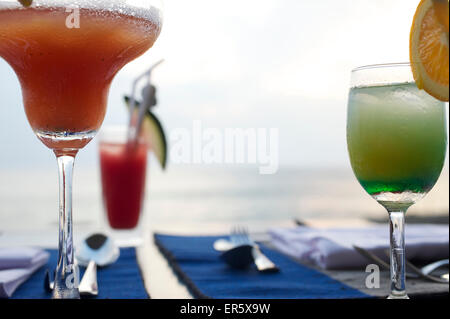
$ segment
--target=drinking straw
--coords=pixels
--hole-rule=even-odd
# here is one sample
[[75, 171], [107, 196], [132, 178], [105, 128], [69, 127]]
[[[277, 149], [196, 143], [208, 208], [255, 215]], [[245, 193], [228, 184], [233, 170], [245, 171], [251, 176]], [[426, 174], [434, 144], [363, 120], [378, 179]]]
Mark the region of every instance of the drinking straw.
[[147, 70], [140, 75], [133, 81], [129, 104], [130, 106], [130, 110], [129, 112], [130, 116], [128, 132], [128, 143], [135, 143], [139, 134], [145, 114], [150, 107], [151, 106], [148, 100], [151, 97], [147, 96], [143, 96], [143, 100], [139, 107], [137, 119], [134, 119], [134, 105], [136, 101], [135, 98], [136, 90], [137, 86], [142, 79], [147, 78], [147, 85], [150, 86], [151, 84], [151, 75], [154, 68], [161, 64], [165, 60], [162, 59], [155, 63]]

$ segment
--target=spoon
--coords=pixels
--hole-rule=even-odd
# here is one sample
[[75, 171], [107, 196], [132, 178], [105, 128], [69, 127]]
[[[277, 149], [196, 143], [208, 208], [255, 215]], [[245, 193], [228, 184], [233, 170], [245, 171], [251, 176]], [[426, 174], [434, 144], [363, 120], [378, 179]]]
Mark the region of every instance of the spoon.
[[258, 246], [250, 241], [240, 242], [223, 239], [218, 239], [213, 244], [213, 248], [217, 251], [222, 252], [221, 257], [227, 264], [234, 268], [243, 269], [254, 263], [257, 267], [258, 271], [264, 273], [276, 272], [280, 270], [277, 267], [261, 253]]
[[102, 267], [112, 264], [117, 260], [120, 254], [119, 248], [114, 244], [113, 240], [102, 234], [96, 233], [86, 238], [81, 244], [78, 250], [76, 250], [76, 258], [79, 265], [87, 267], [79, 286], [80, 295], [90, 296], [94, 296], [98, 295], [97, 270], [97, 266]]
[[219, 239], [214, 242], [213, 247], [215, 250], [221, 252], [221, 258], [229, 265], [234, 268], [243, 269], [247, 267], [254, 262], [252, 254], [253, 246], [247, 244], [237, 245], [233, 244], [232, 242], [225, 239]]
[[443, 259], [445, 260], [440, 260], [425, 266], [421, 268], [421, 271], [426, 275], [428, 275], [435, 271], [435, 270], [444, 266], [447, 266], [448, 268], [449, 263], [449, 259]]
[[[83, 240], [76, 252], [76, 264], [79, 265], [86, 266], [86, 270], [79, 285], [79, 289], [80, 295], [89, 296], [94, 296], [98, 295], [97, 270], [97, 265], [103, 267], [113, 263], [118, 259], [120, 252], [118, 248], [110, 238], [102, 234], [93, 234]], [[51, 279], [48, 269], [45, 274], [44, 287], [47, 291], [51, 292], [54, 287], [54, 283]]]
[[[448, 274], [438, 277], [430, 275], [436, 269], [448, 264], [448, 260], [442, 260], [428, 265], [422, 268], [419, 268], [415, 266], [407, 260], [405, 260], [407, 268], [405, 274], [407, 278], [418, 278], [420, 277], [434, 282], [443, 283], [448, 283]], [[363, 256], [374, 262], [386, 270], [390, 270], [390, 265], [382, 260], [374, 254], [360, 247], [353, 245], [353, 248], [357, 251]], [[384, 253], [389, 257], [390, 253], [388, 249]]]
[[235, 245], [228, 240], [222, 238], [217, 240], [213, 243], [213, 247], [216, 251], [223, 252], [227, 251], [235, 247]]

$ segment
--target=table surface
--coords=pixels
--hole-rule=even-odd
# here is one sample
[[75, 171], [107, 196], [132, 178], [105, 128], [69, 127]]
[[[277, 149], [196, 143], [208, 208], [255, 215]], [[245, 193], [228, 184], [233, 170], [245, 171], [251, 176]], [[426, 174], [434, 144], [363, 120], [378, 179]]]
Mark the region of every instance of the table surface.
[[[192, 299], [191, 295], [184, 285], [179, 281], [166, 260], [155, 246], [152, 233], [157, 232], [165, 233], [163, 224], [154, 227], [140, 230], [141, 240], [137, 250], [137, 255], [147, 290], [152, 298], [161, 299]], [[23, 231], [10, 232], [4, 231], [0, 236], [0, 245], [4, 246], [15, 245], [36, 245], [48, 248], [55, 248], [57, 234], [52, 231], [45, 232]], [[365, 281], [368, 274], [363, 271], [322, 271], [328, 275], [370, 295], [383, 297], [388, 294], [389, 272], [381, 272], [381, 289], [365, 289]], [[230, 225], [207, 224], [207, 226], [197, 227], [182, 225], [178, 229], [171, 224], [171, 234], [182, 235], [211, 235], [224, 234], [230, 229]], [[419, 294], [424, 291], [435, 294], [448, 293], [449, 286], [447, 285], [425, 282], [421, 280], [407, 280], [408, 294]], [[308, 224], [315, 227], [340, 226], [360, 226], [370, 224], [364, 220], [329, 220], [305, 220]], [[268, 238], [265, 231], [269, 226], [262, 223], [251, 228], [256, 240], [264, 240]], [[125, 246], [137, 244], [135, 240], [122, 240], [128, 235], [113, 233], [119, 244]], [[77, 230], [77, 237], [81, 238], [95, 231], [86, 227]], [[293, 222], [280, 223], [275, 226], [292, 226]]]

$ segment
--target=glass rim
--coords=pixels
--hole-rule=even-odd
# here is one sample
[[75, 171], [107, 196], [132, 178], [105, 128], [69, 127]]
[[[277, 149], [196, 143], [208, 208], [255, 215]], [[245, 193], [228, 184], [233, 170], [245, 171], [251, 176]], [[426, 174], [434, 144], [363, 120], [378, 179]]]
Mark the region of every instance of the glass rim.
[[[99, 144], [123, 144], [127, 143], [128, 139], [128, 132], [129, 126], [124, 124], [109, 124], [111, 125], [106, 125], [101, 128], [98, 133], [98, 138]], [[147, 142], [141, 134], [137, 140], [139, 144], [143, 144]]]
[[395, 62], [393, 63], [387, 63], [373, 64], [360, 66], [352, 69], [351, 72], [352, 73], [359, 71], [366, 70], [377, 69], [382, 68], [401, 67], [411, 67], [411, 63], [409, 62]]
[[38, 9], [46, 8], [61, 9], [69, 8], [75, 5], [77, 8], [84, 9], [92, 9], [96, 10], [116, 13], [117, 12], [124, 13], [128, 15], [149, 19], [155, 19], [156, 16], [159, 20], [158, 23], [160, 28], [162, 27], [163, 19], [164, 0], [116, 0], [112, 1], [100, 0], [79, 0], [75, 1], [71, 0], [33, 0], [32, 4], [28, 7], [24, 7], [19, 1], [11, 0], [0, 0], [0, 11], [5, 10], [17, 9], [26, 10], [31, 8]]
[[367, 87], [389, 85], [399, 83], [416, 83], [411, 68], [411, 63], [407, 62], [398, 62], [396, 63], [374, 64], [361, 66], [356, 68], [351, 71], [350, 88]]

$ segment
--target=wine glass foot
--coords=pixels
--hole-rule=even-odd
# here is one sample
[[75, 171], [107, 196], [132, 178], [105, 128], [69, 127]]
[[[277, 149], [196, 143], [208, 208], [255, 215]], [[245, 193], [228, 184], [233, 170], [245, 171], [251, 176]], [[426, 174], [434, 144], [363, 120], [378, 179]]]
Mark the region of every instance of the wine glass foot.
[[394, 293], [392, 292], [388, 297], [387, 299], [410, 299], [406, 293], [407, 292], [398, 293]]
[[78, 289], [74, 288], [75, 289], [59, 289], [55, 287], [52, 294], [52, 299], [80, 299], [80, 295]]

